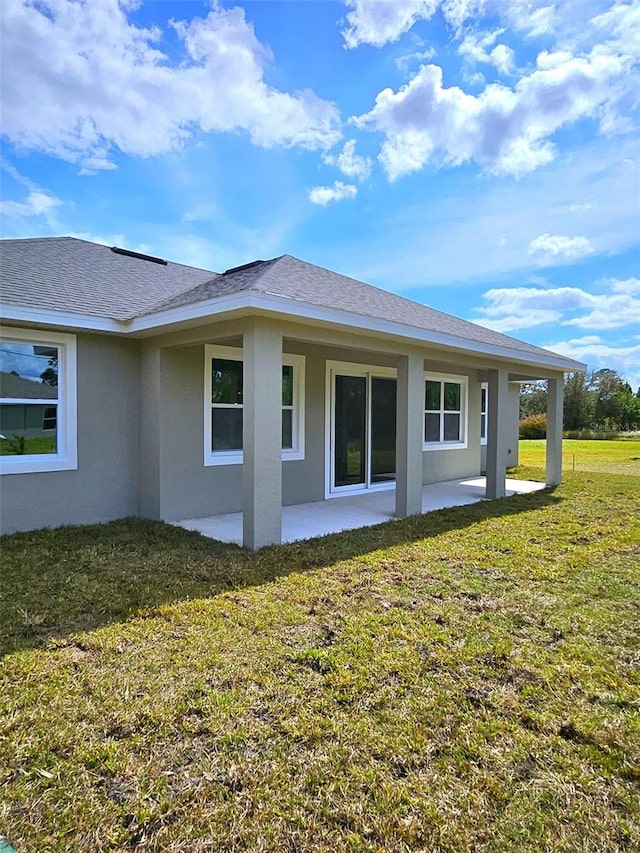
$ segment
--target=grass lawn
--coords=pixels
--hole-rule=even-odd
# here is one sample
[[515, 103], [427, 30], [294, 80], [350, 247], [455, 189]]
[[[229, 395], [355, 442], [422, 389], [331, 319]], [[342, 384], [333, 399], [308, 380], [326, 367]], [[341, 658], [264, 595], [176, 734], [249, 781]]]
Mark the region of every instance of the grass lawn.
[[[635, 439], [615, 440], [572, 440], [564, 439], [563, 444], [563, 467], [565, 471], [585, 471], [601, 473], [616, 473], [640, 476], [640, 440]], [[519, 460], [521, 465], [537, 467], [545, 467], [545, 450], [546, 440], [520, 440], [519, 445]]]
[[561, 488], [438, 513], [252, 554], [158, 523], [129, 520], [103, 526], [15, 535], [3, 541], [0, 713], [0, 830], [20, 853], [55, 851], [241, 851], [407, 853], [411, 851], [628, 851], [640, 849], [640, 477], [570, 472]]

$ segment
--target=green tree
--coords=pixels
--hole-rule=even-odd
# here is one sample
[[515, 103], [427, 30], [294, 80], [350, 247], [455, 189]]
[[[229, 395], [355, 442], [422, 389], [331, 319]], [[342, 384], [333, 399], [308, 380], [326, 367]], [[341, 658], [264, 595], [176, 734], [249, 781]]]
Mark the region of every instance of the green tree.
[[613, 429], [620, 429], [621, 413], [622, 413], [620, 395], [627, 392], [631, 395], [631, 388], [615, 370], [605, 368], [592, 373], [590, 377], [590, 383], [595, 395], [595, 403], [594, 420], [596, 428]]
[[583, 373], [568, 374], [564, 388], [564, 430], [576, 430], [587, 429], [592, 426], [595, 408], [595, 396], [590, 387], [589, 377]]
[[533, 383], [526, 383], [521, 386], [520, 405], [520, 420], [535, 415], [546, 414], [547, 408], [547, 386], [546, 382], [535, 382]]

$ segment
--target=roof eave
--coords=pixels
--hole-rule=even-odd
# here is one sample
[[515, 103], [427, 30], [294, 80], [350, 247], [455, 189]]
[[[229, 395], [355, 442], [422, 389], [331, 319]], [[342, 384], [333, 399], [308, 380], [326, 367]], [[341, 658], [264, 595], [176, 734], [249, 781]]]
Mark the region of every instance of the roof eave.
[[514, 348], [498, 346], [383, 319], [338, 309], [322, 307], [309, 303], [254, 290], [214, 298], [195, 304], [187, 305], [131, 320], [130, 333], [160, 332], [163, 328], [243, 310], [249, 309], [299, 320], [311, 320], [319, 323], [399, 338], [414, 343], [439, 345], [452, 350], [471, 352], [481, 355], [512, 360], [538, 367], [566, 372], [584, 372], [588, 368], [586, 364], [546, 350], [538, 354]]
[[3, 305], [1, 322], [16, 322], [31, 325], [61, 327], [78, 331], [92, 331], [139, 337], [147, 337], [188, 324], [201, 323], [213, 318], [248, 310], [280, 316], [295, 320], [305, 320], [365, 333], [379, 334], [413, 343], [437, 345], [447, 349], [514, 361], [549, 370], [568, 372], [585, 372], [587, 364], [545, 350], [539, 354], [508, 347], [485, 343], [449, 334], [419, 328], [397, 322], [333, 308], [328, 308], [259, 291], [251, 290], [206, 300], [136, 317], [130, 320], [119, 320], [84, 314]]

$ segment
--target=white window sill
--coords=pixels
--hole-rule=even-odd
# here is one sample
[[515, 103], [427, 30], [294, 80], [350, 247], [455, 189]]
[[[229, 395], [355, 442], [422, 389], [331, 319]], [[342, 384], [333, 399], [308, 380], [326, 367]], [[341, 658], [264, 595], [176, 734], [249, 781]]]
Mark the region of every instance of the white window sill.
[[432, 443], [423, 443], [423, 451], [453, 450], [467, 449], [468, 445], [466, 442], [432, 442]]
[[10, 456], [0, 457], [0, 475], [10, 474], [41, 473], [70, 470], [78, 470], [77, 459], [73, 458], [34, 454], [30, 456], [20, 456], [22, 457]]
[[[226, 453], [222, 452], [218, 454], [213, 454], [206, 457], [204, 463], [205, 467], [217, 466], [238, 465], [243, 464], [243, 456], [242, 452]], [[305, 456], [303, 451], [283, 451], [281, 456], [282, 462], [304, 460]]]

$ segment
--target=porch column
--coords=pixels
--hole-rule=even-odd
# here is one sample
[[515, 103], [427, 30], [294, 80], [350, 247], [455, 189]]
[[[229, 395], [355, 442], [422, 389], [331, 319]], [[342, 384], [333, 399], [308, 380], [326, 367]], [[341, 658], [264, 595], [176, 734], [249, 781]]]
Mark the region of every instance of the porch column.
[[504, 497], [506, 493], [505, 481], [506, 477], [506, 462], [508, 446], [508, 399], [509, 387], [507, 370], [501, 369], [497, 370], [493, 369], [488, 371], [487, 455], [486, 488], [486, 497], [490, 499]]
[[399, 357], [397, 367], [396, 440], [396, 516], [402, 518], [422, 512], [422, 449], [423, 441], [425, 385], [423, 356], [416, 354]]
[[548, 380], [547, 427], [546, 452], [546, 483], [548, 487], [559, 485], [562, 479], [562, 441], [563, 419], [563, 405], [564, 387], [563, 374], [555, 378]]
[[281, 542], [282, 484], [282, 336], [273, 323], [260, 319], [250, 321], [244, 334], [243, 349], [244, 370], [243, 391], [243, 545], [254, 550], [264, 546]]

